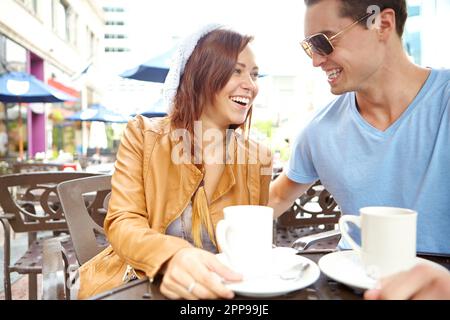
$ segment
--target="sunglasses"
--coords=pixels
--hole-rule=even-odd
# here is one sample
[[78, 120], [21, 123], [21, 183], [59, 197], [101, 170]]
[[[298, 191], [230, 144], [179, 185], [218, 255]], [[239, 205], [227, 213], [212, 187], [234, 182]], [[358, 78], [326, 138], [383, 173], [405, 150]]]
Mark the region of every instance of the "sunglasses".
[[313, 53], [320, 54], [318, 55], [325, 56], [330, 54], [333, 52], [334, 48], [331, 42], [336, 38], [356, 25], [373, 14], [374, 13], [368, 13], [343, 29], [331, 37], [329, 38], [326, 34], [320, 33], [314, 34], [308, 37], [301, 41], [301, 45], [307, 55], [311, 58]]

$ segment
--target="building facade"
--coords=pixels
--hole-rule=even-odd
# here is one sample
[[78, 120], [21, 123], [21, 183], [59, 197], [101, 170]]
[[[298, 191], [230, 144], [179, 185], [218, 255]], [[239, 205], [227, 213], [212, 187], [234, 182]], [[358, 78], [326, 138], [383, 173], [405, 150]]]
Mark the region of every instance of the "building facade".
[[[24, 71], [34, 75], [39, 79], [69, 93], [80, 92], [80, 104], [86, 104], [99, 99], [96, 96], [101, 94], [94, 83], [84, 82], [81, 88], [79, 83], [72, 80], [89, 64], [95, 63], [103, 47], [104, 21], [103, 12], [96, 0], [1, 0], [0, 5], [0, 72], [15, 71]], [[47, 132], [47, 115], [51, 106], [38, 106], [30, 103], [31, 107], [27, 109], [27, 128], [26, 133], [29, 157], [33, 157], [36, 153], [46, 151], [52, 135]], [[9, 149], [14, 155], [14, 136], [12, 134]], [[3, 125], [9, 126], [3, 118]]]
[[[450, 41], [441, 41], [442, 33], [447, 32], [450, 28], [449, 16], [450, 12], [450, 0], [408, 0], [408, 19], [405, 27], [405, 31], [403, 39], [405, 48], [413, 61], [421, 66], [440, 68], [450, 68], [450, 62], [448, 58], [450, 54]], [[443, 38], [449, 38], [445, 34]]]

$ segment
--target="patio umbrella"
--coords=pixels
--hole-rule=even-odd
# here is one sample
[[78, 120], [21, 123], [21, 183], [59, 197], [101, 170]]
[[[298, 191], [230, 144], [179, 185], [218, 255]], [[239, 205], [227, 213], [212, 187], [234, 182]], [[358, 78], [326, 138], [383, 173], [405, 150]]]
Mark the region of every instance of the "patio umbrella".
[[126, 123], [131, 117], [114, 112], [99, 104], [95, 104], [84, 110], [78, 112], [66, 118], [66, 120], [73, 121], [94, 121], [105, 122]]
[[164, 83], [166, 77], [169, 70], [171, 60], [176, 48], [175, 47], [158, 56], [154, 57], [139, 65], [120, 74], [121, 77], [126, 78], [144, 81], [160, 83]]
[[[0, 75], [0, 101], [7, 103], [19, 103], [19, 116], [22, 103], [49, 103], [69, 101], [76, 101], [77, 99], [69, 95], [46, 84], [32, 75], [22, 72], [10, 72]], [[21, 132], [22, 122], [22, 118], [20, 115], [18, 119], [19, 133], [19, 155], [20, 159], [23, 159], [23, 138]]]
[[[177, 48], [176, 46], [171, 49], [160, 55], [152, 58], [141, 64], [120, 74], [121, 77], [131, 79], [152, 82], [160, 83], [164, 83], [164, 82], [169, 70], [172, 58]], [[264, 77], [268, 74], [265, 73], [263, 74], [260, 73], [259, 77]]]
[[93, 104], [88, 108], [72, 115], [64, 119], [71, 121], [82, 121], [91, 122], [91, 127], [89, 133], [89, 147], [96, 148], [96, 152], [97, 156], [100, 156], [100, 149], [103, 148], [103, 149], [107, 148], [107, 140], [105, 127], [104, 122], [119, 123], [126, 123], [132, 117], [127, 116], [114, 112], [99, 104]]
[[22, 72], [8, 72], [0, 76], [0, 101], [7, 103], [47, 103], [70, 101], [77, 101], [75, 97], [70, 96], [65, 93], [46, 84], [32, 75]]
[[150, 108], [146, 108], [142, 110], [140, 110], [136, 113], [132, 114], [132, 116], [141, 115], [142, 115], [149, 118], [156, 117], [163, 117], [167, 115], [167, 107], [165, 103], [164, 105], [164, 101], [163, 98], [159, 98], [154, 104], [152, 104]]

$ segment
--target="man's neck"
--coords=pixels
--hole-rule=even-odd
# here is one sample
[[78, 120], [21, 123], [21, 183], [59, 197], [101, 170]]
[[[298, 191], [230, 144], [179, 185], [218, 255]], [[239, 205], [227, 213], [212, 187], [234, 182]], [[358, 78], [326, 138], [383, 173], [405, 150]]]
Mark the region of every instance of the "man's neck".
[[397, 57], [393, 57], [383, 65], [368, 85], [368, 86], [356, 92], [356, 97], [358, 110], [363, 118], [376, 128], [383, 131], [392, 125], [410, 105], [424, 84], [430, 72], [429, 69], [422, 68], [410, 62], [406, 55], [403, 53]]

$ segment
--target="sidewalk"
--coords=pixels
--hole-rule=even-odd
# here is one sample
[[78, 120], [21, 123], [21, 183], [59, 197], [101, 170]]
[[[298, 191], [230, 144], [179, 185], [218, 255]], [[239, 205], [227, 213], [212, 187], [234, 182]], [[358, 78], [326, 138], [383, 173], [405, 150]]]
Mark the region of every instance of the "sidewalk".
[[[15, 281], [12, 285], [12, 300], [28, 300], [28, 277], [29, 276], [25, 275], [24, 276], [20, 276], [20, 278]], [[41, 299], [42, 285], [42, 275], [38, 274], [38, 297], [39, 301]], [[5, 299], [5, 295], [3, 289], [3, 282], [2, 285], [0, 295], [0, 300], [4, 300]]]

